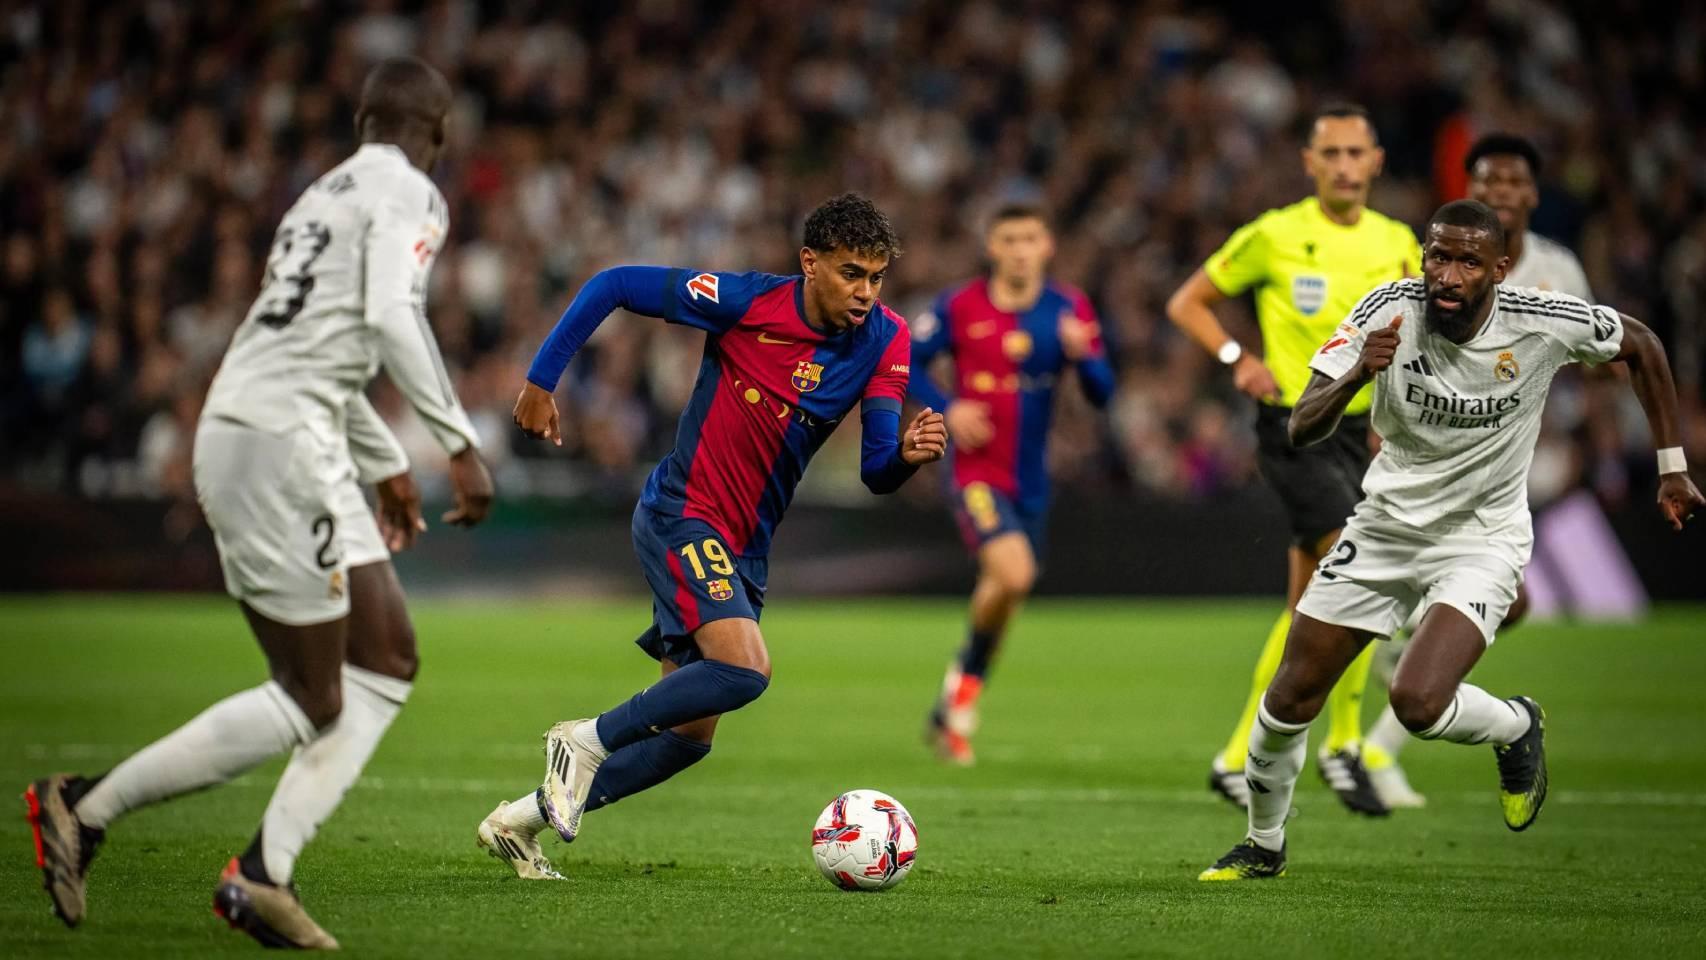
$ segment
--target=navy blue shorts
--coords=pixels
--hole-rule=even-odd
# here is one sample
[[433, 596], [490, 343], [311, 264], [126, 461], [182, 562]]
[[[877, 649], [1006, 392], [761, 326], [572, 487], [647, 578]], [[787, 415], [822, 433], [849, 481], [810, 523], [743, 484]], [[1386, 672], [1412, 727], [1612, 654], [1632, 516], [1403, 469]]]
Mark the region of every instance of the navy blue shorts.
[[1007, 533], [1018, 532], [1026, 536], [1038, 561], [1042, 560], [1046, 535], [1046, 510], [1028, 514], [1020, 510], [1006, 494], [983, 482], [973, 482], [955, 491], [955, 517], [968, 551], [975, 554], [991, 539]]
[[641, 504], [635, 508], [632, 524], [633, 545], [653, 595], [654, 624], [635, 642], [656, 660], [667, 658], [681, 666], [703, 657], [690, 637], [703, 624], [726, 618], [761, 619], [768, 574], [768, 557], [740, 557], [730, 550], [722, 535], [702, 519], [666, 516]]

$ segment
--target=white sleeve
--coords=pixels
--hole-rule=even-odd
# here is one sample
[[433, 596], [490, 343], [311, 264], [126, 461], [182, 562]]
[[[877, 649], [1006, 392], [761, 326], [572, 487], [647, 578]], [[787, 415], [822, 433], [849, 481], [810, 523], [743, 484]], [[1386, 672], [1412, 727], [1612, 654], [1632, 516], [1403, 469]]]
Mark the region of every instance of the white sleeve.
[[1326, 342], [1312, 357], [1309, 366], [1314, 370], [1336, 380], [1350, 371], [1360, 359], [1363, 343], [1366, 337], [1365, 330], [1348, 321], [1342, 322]]
[[[1377, 286], [1362, 297], [1325, 343], [1312, 357], [1309, 366], [1314, 370], [1336, 380], [1352, 370], [1360, 360], [1363, 344], [1369, 332], [1389, 326], [1395, 318], [1403, 315], [1403, 305], [1418, 284], [1413, 280], [1403, 280]], [[1390, 314], [1383, 323], [1380, 318], [1383, 312]]]
[[1624, 330], [1619, 310], [1603, 305], [1595, 305], [1590, 308], [1590, 322], [1575, 321], [1560, 323], [1557, 328], [1563, 339], [1569, 360], [1592, 366], [1606, 362], [1616, 357], [1620, 350]]
[[430, 186], [406, 182], [393, 185], [375, 203], [365, 245], [367, 322], [378, 331], [382, 361], [391, 378], [443, 448], [452, 455], [479, 444], [471, 421], [458, 401], [424, 311], [425, 289], [433, 260], [442, 242], [447, 224], [442, 200]]
[[373, 484], [405, 472], [409, 469], [409, 460], [402, 446], [364, 394], [356, 393], [346, 407], [346, 434], [351, 457], [357, 467], [360, 481], [365, 484]]

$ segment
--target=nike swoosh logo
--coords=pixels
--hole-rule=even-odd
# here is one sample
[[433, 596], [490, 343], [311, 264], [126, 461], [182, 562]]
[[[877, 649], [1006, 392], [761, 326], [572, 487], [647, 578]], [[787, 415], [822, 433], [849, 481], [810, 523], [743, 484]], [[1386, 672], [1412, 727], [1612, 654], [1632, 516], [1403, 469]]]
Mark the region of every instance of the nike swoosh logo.
[[786, 345], [792, 345], [797, 341], [772, 337], [767, 332], [761, 332], [757, 338], [758, 342], [767, 344]]

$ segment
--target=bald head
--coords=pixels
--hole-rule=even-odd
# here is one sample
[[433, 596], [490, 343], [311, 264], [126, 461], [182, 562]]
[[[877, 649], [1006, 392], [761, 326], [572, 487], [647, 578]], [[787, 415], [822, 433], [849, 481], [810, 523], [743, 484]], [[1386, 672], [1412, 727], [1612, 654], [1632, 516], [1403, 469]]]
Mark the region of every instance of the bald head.
[[452, 93], [449, 84], [436, 69], [415, 57], [400, 57], [383, 60], [369, 72], [363, 85], [356, 118], [358, 136], [361, 141], [392, 143], [402, 148], [416, 166], [424, 170], [430, 169], [444, 140], [446, 118], [451, 105]]

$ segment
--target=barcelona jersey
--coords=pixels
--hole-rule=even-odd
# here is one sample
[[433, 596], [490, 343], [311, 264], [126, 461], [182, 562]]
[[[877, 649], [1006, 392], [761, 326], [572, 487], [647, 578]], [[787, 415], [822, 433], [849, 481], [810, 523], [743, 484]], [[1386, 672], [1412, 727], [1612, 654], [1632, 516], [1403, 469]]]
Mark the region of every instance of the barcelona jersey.
[[[1081, 290], [1049, 280], [1034, 304], [1018, 313], [997, 309], [989, 295], [989, 278], [979, 277], [940, 294], [930, 312], [916, 319], [912, 363], [920, 372], [910, 391], [919, 402], [944, 410], [950, 400], [928, 378], [927, 367], [939, 354], [953, 357], [955, 397], [978, 401], [986, 406], [994, 432], [990, 442], [974, 448], [955, 441], [951, 454], [954, 484], [962, 491], [988, 489], [1013, 503], [1020, 513], [1034, 517], [1046, 510], [1050, 489], [1045, 450], [1057, 384], [1063, 371], [1074, 362], [1065, 355], [1058, 331], [1064, 319], [1095, 324], [1095, 311]], [[1092, 402], [1103, 406], [1112, 392], [1115, 380], [1099, 338], [1094, 341], [1090, 353], [1076, 362], [1081, 384]]]
[[640, 505], [663, 516], [701, 520], [720, 534], [730, 550], [743, 557], [763, 557], [809, 461], [841, 422], [858, 407], [864, 420], [864, 478], [875, 492], [891, 492], [913, 471], [900, 461], [896, 428], [910, 370], [910, 340], [905, 320], [876, 302], [862, 324], [838, 333], [817, 330], [805, 322], [803, 277], [630, 266], [604, 271], [588, 283], [537, 355], [528, 380], [552, 391], [569, 359], [604, 316], [617, 306], [708, 332], [694, 388], [679, 421], [674, 448], [662, 459], [645, 484]]

